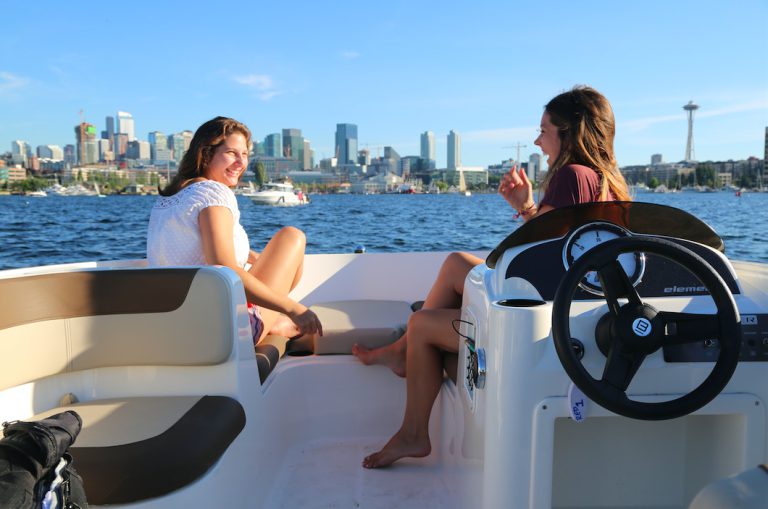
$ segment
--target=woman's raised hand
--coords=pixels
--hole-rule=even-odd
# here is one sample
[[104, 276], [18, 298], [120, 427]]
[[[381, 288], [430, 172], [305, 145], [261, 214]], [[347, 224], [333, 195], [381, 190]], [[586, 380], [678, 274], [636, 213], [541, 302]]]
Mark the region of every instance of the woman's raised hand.
[[528, 178], [524, 169], [514, 166], [508, 173], [503, 176], [499, 186], [499, 192], [513, 208], [520, 210], [524, 209], [533, 203], [533, 196], [532, 185]]

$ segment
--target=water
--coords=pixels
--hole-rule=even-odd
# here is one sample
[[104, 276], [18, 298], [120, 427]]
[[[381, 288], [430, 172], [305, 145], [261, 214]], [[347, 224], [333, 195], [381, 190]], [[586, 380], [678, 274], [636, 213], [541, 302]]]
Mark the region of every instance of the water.
[[[359, 245], [365, 246], [368, 252], [474, 250], [490, 250], [522, 223], [512, 220], [513, 211], [498, 194], [476, 194], [470, 197], [444, 194], [437, 195], [314, 195], [311, 205], [286, 208], [253, 205], [247, 198], [239, 197], [242, 221], [254, 249], [260, 250], [276, 230], [285, 225], [293, 225], [305, 231], [308, 239], [307, 253], [350, 253]], [[21, 196], [0, 196], [0, 269], [82, 261], [144, 258], [145, 254], [146, 228], [154, 197], [136, 196], [30, 198]], [[745, 193], [739, 199], [729, 192], [711, 193], [640, 194], [637, 200], [676, 206], [701, 218], [723, 237], [728, 255], [734, 259], [768, 262], [768, 193]]]

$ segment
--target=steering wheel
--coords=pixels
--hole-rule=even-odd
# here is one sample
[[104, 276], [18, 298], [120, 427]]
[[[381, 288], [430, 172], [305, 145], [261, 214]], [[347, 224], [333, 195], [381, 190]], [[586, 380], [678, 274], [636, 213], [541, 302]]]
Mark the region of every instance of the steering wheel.
[[[740, 316], [731, 293], [723, 280], [710, 264], [689, 249], [664, 239], [652, 237], [623, 237], [604, 242], [585, 252], [569, 269], [558, 288], [553, 302], [552, 331], [557, 354], [566, 372], [578, 388], [593, 401], [616, 414], [643, 420], [663, 420], [684, 416], [704, 406], [719, 394], [731, 378], [737, 366], [741, 341]], [[656, 403], [635, 401], [627, 397], [626, 390], [645, 358], [663, 346], [699, 342], [705, 339], [718, 339], [720, 346], [719, 357], [707, 378], [694, 390], [676, 399]], [[659, 311], [643, 302], [617, 259], [619, 255], [628, 252], [643, 252], [661, 256], [685, 268], [698, 278], [710, 294], [717, 308], [717, 314], [700, 314]], [[593, 378], [577, 358], [571, 344], [569, 321], [570, 308], [576, 288], [587, 272], [596, 270], [608, 307], [608, 313], [601, 319], [595, 337], [607, 347], [607, 360], [600, 380]], [[624, 305], [618, 301], [622, 298], [628, 299]]]

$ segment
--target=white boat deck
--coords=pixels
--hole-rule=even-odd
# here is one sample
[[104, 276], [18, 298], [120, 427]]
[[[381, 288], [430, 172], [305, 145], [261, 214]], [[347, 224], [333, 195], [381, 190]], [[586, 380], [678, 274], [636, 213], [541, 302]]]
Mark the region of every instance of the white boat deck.
[[[458, 461], [458, 451], [440, 447], [446, 434], [454, 433], [453, 425], [441, 426], [444, 412], [450, 412], [458, 393], [452, 382], [446, 382], [438, 403], [433, 412], [432, 427], [433, 454], [426, 458], [400, 460], [394, 467], [374, 470], [364, 469], [361, 464], [364, 457], [380, 449], [399, 427], [404, 405], [405, 383], [385, 368], [364, 366], [351, 356], [322, 356], [283, 359], [272, 376], [277, 375], [265, 388], [267, 405], [283, 403], [281, 413], [286, 413], [285, 400], [293, 393], [297, 405], [280, 424], [280, 430], [275, 430], [274, 448], [267, 454], [258, 454], [264, 461], [254, 474], [256, 484], [269, 492], [265, 508], [432, 508], [459, 509], [465, 507], [466, 494], [461, 491], [469, 469]], [[348, 409], [339, 413], [342, 406]], [[449, 439], [450, 444], [459, 443]]]
[[320, 438], [299, 443], [288, 452], [283, 460], [266, 507], [301, 508], [363, 508], [372, 509], [413, 508], [458, 509], [462, 507], [461, 494], [458, 489], [463, 474], [461, 468], [444, 466], [434, 458], [399, 461], [396, 468], [369, 470], [360, 467], [362, 457], [375, 451], [388, 440], [389, 436], [380, 435], [346, 439], [324, 439]]

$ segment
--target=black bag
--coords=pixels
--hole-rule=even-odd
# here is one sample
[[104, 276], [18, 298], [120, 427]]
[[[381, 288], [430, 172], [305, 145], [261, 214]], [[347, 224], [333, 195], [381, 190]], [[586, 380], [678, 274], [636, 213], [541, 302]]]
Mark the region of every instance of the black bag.
[[73, 411], [66, 411], [39, 421], [30, 422], [16, 421], [3, 423], [3, 438], [0, 442], [0, 507], [4, 509], [84, 509], [88, 507], [82, 480], [73, 467], [72, 458], [67, 451], [74, 442], [83, 425], [79, 415]]

